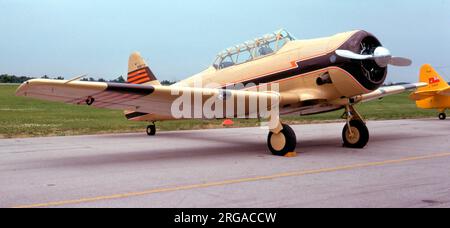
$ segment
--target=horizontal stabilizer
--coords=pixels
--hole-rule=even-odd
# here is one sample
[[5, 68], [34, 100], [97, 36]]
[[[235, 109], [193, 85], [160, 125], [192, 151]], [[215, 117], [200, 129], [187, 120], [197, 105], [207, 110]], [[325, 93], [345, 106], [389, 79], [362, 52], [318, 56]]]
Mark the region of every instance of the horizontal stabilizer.
[[450, 87], [447, 88], [442, 90], [438, 92], [439, 95], [448, 96], [450, 96]]
[[437, 91], [433, 91], [427, 90], [425, 91], [421, 91], [415, 92], [410, 95], [410, 99], [416, 101], [426, 99], [433, 96], [437, 95]]

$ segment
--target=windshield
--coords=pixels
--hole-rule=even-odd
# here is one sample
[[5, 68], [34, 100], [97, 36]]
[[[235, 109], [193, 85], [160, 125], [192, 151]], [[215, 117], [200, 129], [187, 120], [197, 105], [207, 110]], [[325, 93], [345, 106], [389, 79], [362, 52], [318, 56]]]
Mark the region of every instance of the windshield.
[[219, 54], [216, 59], [213, 65], [216, 69], [222, 69], [254, 60], [275, 53], [279, 50], [286, 44], [290, 41], [295, 40], [286, 30], [280, 30], [278, 31], [264, 36], [227, 49]]

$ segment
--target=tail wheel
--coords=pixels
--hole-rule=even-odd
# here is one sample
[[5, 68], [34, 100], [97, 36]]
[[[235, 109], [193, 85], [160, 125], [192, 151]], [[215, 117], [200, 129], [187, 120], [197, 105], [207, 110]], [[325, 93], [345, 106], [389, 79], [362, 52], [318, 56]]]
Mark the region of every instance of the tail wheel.
[[95, 99], [92, 97], [88, 97], [85, 102], [86, 102], [87, 105], [90, 106], [95, 102]]
[[154, 125], [148, 125], [146, 131], [148, 136], [152, 136], [156, 135], [156, 126]]
[[445, 120], [447, 116], [446, 117], [446, 113], [440, 113], [439, 116], [440, 121], [441, 120]]
[[344, 127], [342, 135], [344, 143], [344, 147], [353, 148], [364, 148], [367, 144], [369, 140], [369, 131], [365, 123], [359, 120], [354, 120], [350, 121], [350, 129], [348, 125], [348, 124]]
[[289, 153], [295, 151], [296, 147], [297, 141], [295, 133], [291, 127], [287, 125], [283, 124], [283, 130], [277, 134], [270, 132], [268, 136], [268, 146], [273, 155], [280, 156], [284, 156]]

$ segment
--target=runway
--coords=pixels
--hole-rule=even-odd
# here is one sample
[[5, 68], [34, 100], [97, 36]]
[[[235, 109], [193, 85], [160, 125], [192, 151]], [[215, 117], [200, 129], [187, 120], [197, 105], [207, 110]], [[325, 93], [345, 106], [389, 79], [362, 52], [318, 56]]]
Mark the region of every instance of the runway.
[[298, 137], [297, 156], [293, 158], [277, 157], [270, 155], [266, 146], [267, 131], [259, 128], [225, 129], [171, 132], [161, 132], [155, 137], [148, 137], [144, 133], [89, 136], [35, 138], [23, 139], [0, 139], [0, 207], [183, 207], [390, 207], [450, 207], [450, 122], [431, 119], [418, 120], [368, 121], [371, 137], [368, 147], [362, 150], [343, 148], [341, 140], [342, 123], [319, 124], [292, 126]]

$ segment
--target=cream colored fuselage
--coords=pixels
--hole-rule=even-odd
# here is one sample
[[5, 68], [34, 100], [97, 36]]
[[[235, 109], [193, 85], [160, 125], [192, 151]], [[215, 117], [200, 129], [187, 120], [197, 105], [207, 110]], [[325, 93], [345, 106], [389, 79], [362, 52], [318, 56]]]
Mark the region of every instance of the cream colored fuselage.
[[[272, 91], [282, 94], [282, 99], [289, 99], [280, 103], [280, 115], [306, 115], [315, 114], [337, 110], [342, 108], [348, 103], [350, 98], [376, 90], [383, 83], [386, 76], [386, 71], [381, 73], [381, 78], [376, 82], [370, 81], [361, 72], [361, 63], [339, 57], [334, 53], [338, 49], [351, 50], [355, 52], [361, 52], [361, 43], [368, 37], [379, 42], [373, 35], [364, 31], [359, 30], [337, 34], [324, 38], [305, 40], [293, 40], [288, 42], [280, 49], [274, 53], [253, 59], [247, 62], [220, 69], [220, 67], [211, 66], [206, 70], [173, 85], [175, 87], [202, 87], [245, 90]], [[148, 114], [132, 119], [138, 121], [148, 121], [171, 120], [170, 116], [159, 116], [152, 114]], [[329, 77], [330, 83], [318, 84], [318, 78], [325, 76]], [[382, 45], [377, 42], [377, 46]], [[290, 105], [282, 105], [286, 103]]]
[[[342, 33], [331, 37], [308, 40], [296, 40], [288, 42], [284, 47], [277, 52], [267, 56], [245, 63], [222, 69], [217, 69], [212, 66], [203, 72], [181, 81], [173, 86], [181, 85], [194, 87], [200, 84], [201, 86], [224, 87], [240, 83], [245, 83], [247, 87], [244, 89], [249, 89], [247, 82], [272, 74], [302, 67], [302, 62], [332, 53], [344, 43], [348, 41], [357, 31]], [[351, 97], [370, 92], [369, 90], [365, 88], [349, 73], [338, 67], [330, 66], [303, 74], [296, 75], [292, 77], [279, 79], [265, 83], [271, 84], [278, 83], [280, 93], [289, 94], [298, 98], [299, 102], [310, 100], [317, 100], [332, 101], [341, 99], [343, 97]], [[328, 72], [334, 84], [317, 85], [317, 78]], [[328, 106], [326, 109], [334, 110], [339, 107]], [[285, 114], [289, 114], [292, 112], [285, 110]], [[306, 111], [306, 114], [313, 114], [314, 110], [310, 113]], [[256, 87], [261, 86], [256, 83]]]

